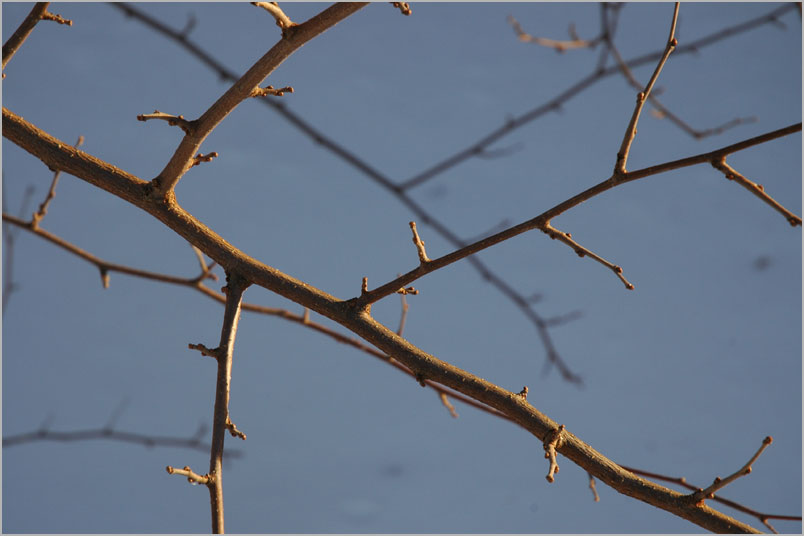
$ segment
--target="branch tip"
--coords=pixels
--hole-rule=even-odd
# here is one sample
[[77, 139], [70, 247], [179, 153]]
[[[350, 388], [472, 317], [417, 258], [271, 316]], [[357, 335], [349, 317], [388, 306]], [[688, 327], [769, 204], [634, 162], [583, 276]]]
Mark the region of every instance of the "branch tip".
[[412, 240], [417, 249], [417, 250], [421, 265], [430, 262], [425, 249], [425, 243], [421, 239], [418, 233], [415, 221], [410, 221], [409, 225], [413, 234]]

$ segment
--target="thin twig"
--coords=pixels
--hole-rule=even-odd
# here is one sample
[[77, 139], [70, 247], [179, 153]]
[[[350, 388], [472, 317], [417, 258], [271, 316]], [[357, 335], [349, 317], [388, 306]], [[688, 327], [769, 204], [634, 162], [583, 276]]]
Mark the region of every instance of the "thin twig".
[[209, 480], [206, 485], [209, 489], [212, 519], [212, 532], [218, 534], [224, 533], [224, 514], [222, 476], [222, 465], [225, 435], [227, 430], [235, 436], [245, 440], [246, 436], [235, 427], [230, 418], [229, 411], [229, 403], [234, 346], [241, 309], [243, 293], [250, 283], [237, 273], [227, 271], [226, 302], [220, 340], [216, 354], [218, 365], [210, 458]]
[[766, 193], [762, 185], [751, 181], [742, 175], [726, 163], [726, 154], [719, 159], [712, 161], [712, 166], [721, 171], [728, 180], [733, 180], [755, 195], [784, 216], [787, 221], [793, 226], [802, 226], [802, 219], [787, 209]]
[[[61, 172], [60, 170], [55, 170], [53, 178], [48, 193], [44, 201], [40, 205], [38, 210], [32, 215], [31, 224], [35, 229], [47, 213], [48, 206], [55, 196], [55, 189], [59, 180]], [[83, 136], [79, 136], [78, 141], [73, 145], [76, 149], [83, 144], [84, 138]]]
[[574, 250], [578, 256], [582, 257], [587, 256], [602, 264], [614, 272], [616, 276], [620, 279], [628, 290], [633, 290], [635, 287], [624, 277], [622, 268], [607, 261], [601, 257], [582, 246], [572, 239], [571, 234], [555, 229], [550, 223], [546, 223], [542, 229], [551, 239], [557, 239], [566, 244]]
[[615, 175], [624, 175], [626, 172], [626, 166], [631, 146], [635, 138], [637, 131], [637, 125], [643, 106], [651, 91], [669, 56], [677, 46], [677, 41], [675, 37], [675, 32], [680, 4], [676, 1], [672, 20], [669, 37], [664, 51], [653, 74], [643, 90], [637, 94], [636, 104], [617, 155], [616, 163], [614, 169]]
[[761, 446], [745, 465], [731, 475], [724, 479], [716, 477], [711, 485], [704, 489], [700, 489], [692, 494], [692, 501], [696, 503], [702, 503], [704, 499], [709, 499], [713, 498], [715, 492], [723, 488], [740, 477], [745, 476], [751, 473], [753, 464], [767, 447], [771, 444], [773, 440], [771, 436], [767, 436], [763, 441]]

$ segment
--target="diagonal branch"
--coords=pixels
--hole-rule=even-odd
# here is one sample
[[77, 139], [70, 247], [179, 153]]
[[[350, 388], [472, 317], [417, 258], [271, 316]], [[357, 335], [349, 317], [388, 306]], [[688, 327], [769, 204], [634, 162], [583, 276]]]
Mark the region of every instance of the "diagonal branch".
[[626, 166], [631, 146], [635, 138], [637, 131], [637, 126], [640, 115], [645, 102], [652, 90], [669, 56], [677, 46], [677, 41], [675, 37], [675, 32], [680, 4], [676, 2], [670, 29], [670, 34], [664, 51], [653, 74], [643, 90], [637, 94], [636, 105], [617, 155], [615, 170], [615, 175], [621, 175], [626, 173]]
[[305, 22], [285, 29], [281, 40], [264, 55], [241, 77], [200, 117], [192, 123], [192, 128], [184, 137], [162, 172], [154, 179], [155, 197], [166, 198], [173, 190], [180, 179], [193, 165], [194, 157], [203, 142], [216, 126], [244, 100], [250, 97], [255, 88], [294, 52], [307, 42], [357, 11], [367, 4], [357, 3], [337, 3]]

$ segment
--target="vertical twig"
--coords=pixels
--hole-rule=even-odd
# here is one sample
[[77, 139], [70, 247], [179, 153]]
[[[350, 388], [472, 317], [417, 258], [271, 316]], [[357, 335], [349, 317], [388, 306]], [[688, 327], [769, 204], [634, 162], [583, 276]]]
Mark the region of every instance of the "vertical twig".
[[[225, 434], [228, 428], [235, 436], [235, 428], [231, 423], [228, 406], [229, 402], [234, 342], [241, 311], [242, 296], [249, 283], [238, 274], [233, 272], [227, 273], [226, 302], [220, 344], [214, 353], [218, 363], [215, 404], [214, 411], [208, 488], [210, 493], [210, 499], [213, 533], [220, 534], [224, 533], [224, 517], [222, 475], [222, 463]], [[245, 435], [240, 436], [245, 440]]]

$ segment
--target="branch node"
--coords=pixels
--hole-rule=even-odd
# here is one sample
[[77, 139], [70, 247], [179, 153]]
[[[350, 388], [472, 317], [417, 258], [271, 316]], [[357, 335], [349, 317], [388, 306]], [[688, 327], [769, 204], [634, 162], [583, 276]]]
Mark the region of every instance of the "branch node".
[[526, 400], [527, 399], [528, 391], [528, 387], [526, 386], [522, 387], [524, 388], [516, 395]]

